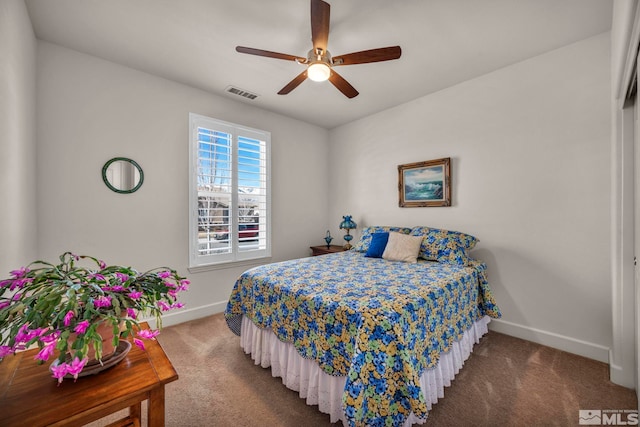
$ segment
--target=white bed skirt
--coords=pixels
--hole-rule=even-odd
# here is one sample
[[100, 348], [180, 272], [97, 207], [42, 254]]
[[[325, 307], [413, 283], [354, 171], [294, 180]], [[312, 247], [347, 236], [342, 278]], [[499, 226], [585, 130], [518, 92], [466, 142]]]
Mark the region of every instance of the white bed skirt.
[[[346, 425], [342, 408], [342, 398], [347, 377], [332, 376], [322, 371], [317, 363], [300, 356], [292, 344], [282, 342], [271, 331], [258, 328], [246, 316], [242, 320], [240, 343], [246, 354], [250, 354], [256, 365], [266, 368], [271, 367], [273, 377], [281, 377], [284, 385], [288, 388], [299, 392], [300, 397], [306, 399], [307, 405], [318, 405], [320, 411], [329, 414], [332, 424], [340, 420]], [[420, 385], [426, 401], [428, 411], [438, 399], [444, 397], [444, 387], [448, 387], [482, 336], [488, 332], [489, 317], [485, 316], [474, 324], [463, 336], [461, 340], [453, 345], [451, 351], [441, 354], [437, 367], [424, 371], [420, 379]], [[403, 425], [409, 427], [413, 424], [422, 424], [427, 420], [418, 418], [412, 413]]]

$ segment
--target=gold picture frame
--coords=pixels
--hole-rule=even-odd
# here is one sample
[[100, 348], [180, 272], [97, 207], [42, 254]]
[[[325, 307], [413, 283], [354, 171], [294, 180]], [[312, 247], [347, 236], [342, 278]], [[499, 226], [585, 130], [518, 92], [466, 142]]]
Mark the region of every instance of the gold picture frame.
[[428, 207], [451, 206], [451, 186], [450, 173], [451, 175], [450, 157], [401, 165], [398, 166], [398, 171], [399, 207]]

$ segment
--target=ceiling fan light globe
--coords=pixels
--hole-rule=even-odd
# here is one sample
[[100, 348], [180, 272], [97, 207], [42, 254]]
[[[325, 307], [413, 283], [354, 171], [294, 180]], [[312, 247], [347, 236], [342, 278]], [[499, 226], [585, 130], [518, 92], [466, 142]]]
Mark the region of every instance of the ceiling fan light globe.
[[313, 63], [308, 66], [307, 73], [308, 78], [313, 81], [320, 82], [328, 80], [330, 76], [331, 72], [330, 68], [327, 64], [320, 62], [316, 62], [318, 63]]

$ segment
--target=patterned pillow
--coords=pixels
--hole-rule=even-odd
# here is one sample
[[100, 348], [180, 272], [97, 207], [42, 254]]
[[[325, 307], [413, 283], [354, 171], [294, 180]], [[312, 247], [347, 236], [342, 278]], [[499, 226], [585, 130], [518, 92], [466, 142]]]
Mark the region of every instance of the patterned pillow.
[[369, 247], [365, 254], [365, 257], [382, 258], [382, 257], [387, 245], [389, 237], [389, 233], [373, 233], [372, 236]]
[[479, 240], [473, 236], [454, 231], [445, 230], [426, 227], [414, 227], [411, 232], [411, 235], [418, 236], [424, 236], [421, 246], [419, 257], [429, 260], [458, 265], [468, 265], [470, 260], [469, 255], [469, 251], [473, 249]]
[[395, 232], [390, 232], [388, 242], [381, 258], [392, 261], [399, 261], [412, 263], [416, 263], [418, 255], [419, 254], [422, 240], [421, 236], [413, 236]]
[[360, 240], [353, 246], [352, 250], [361, 252], [365, 252], [369, 249], [370, 241], [371, 243], [372, 234], [376, 233], [391, 232], [391, 231], [398, 232], [404, 234], [409, 234], [412, 229], [407, 227], [385, 226], [370, 226], [363, 228]]

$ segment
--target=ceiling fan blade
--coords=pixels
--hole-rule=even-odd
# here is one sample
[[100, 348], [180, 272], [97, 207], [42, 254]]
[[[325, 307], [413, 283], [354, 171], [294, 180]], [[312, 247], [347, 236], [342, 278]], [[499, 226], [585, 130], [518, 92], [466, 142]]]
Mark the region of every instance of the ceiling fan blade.
[[285, 95], [289, 93], [303, 82], [307, 77], [307, 70], [305, 70], [297, 76], [277, 93], [280, 95]]
[[356, 97], [359, 93], [356, 89], [341, 76], [337, 73], [331, 69], [331, 75], [330, 73], [329, 81], [348, 98], [352, 98]]
[[333, 66], [359, 64], [377, 62], [392, 60], [400, 58], [401, 54], [401, 50], [400, 46], [395, 46], [391, 47], [387, 47], [363, 51], [333, 57]]
[[306, 58], [304, 58], [292, 55], [280, 53], [259, 49], [252, 48], [241, 46], [237, 46], [236, 49], [237, 52], [242, 53], [260, 56], [273, 58], [278, 59], [289, 60], [304, 63], [306, 62]]
[[319, 48], [326, 52], [327, 48], [330, 24], [330, 5], [322, 0], [311, 0], [311, 21], [312, 41], [314, 49]]

